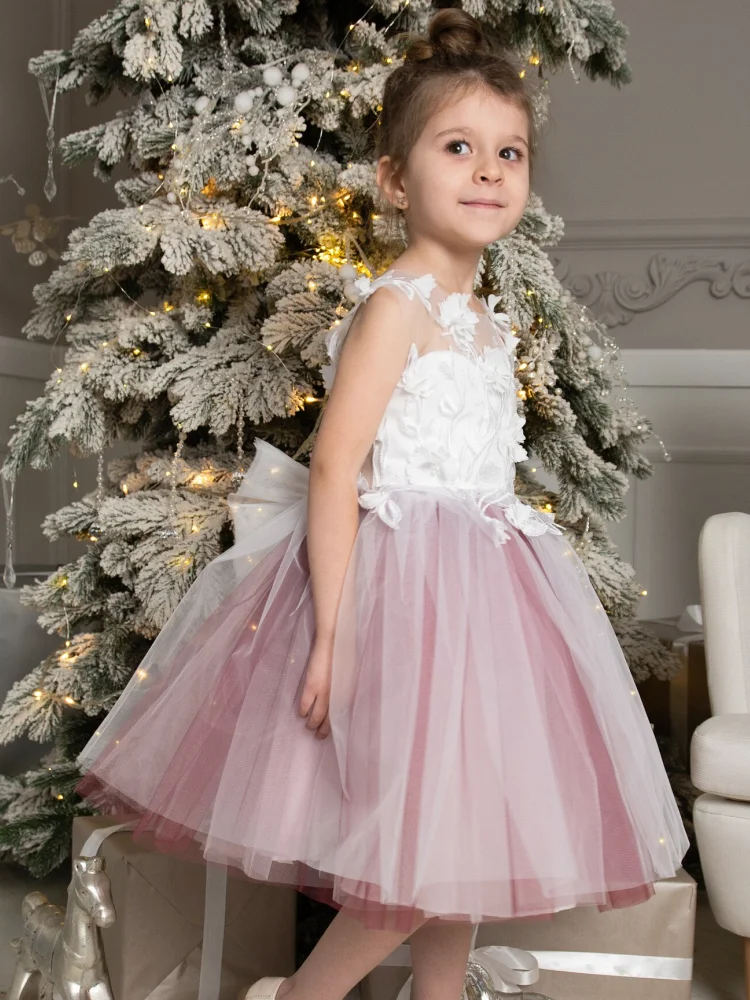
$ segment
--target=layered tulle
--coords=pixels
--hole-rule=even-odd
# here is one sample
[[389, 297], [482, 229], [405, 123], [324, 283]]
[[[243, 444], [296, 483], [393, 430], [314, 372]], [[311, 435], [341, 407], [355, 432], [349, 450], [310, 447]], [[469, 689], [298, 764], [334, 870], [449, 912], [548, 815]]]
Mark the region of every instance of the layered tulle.
[[[226, 865], [250, 878], [294, 886], [363, 920], [367, 926], [409, 929], [427, 916], [479, 922], [545, 915], [575, 905], [594, 904], [603, 909], [640, 902], [653, 893], [653, 880], [674, 875], [689, 845], [650, 726], [619, 645], [579, 559], [562, 535], [527, 536], [508, 523], [506, 544], [493, 545], [491, 527], [473, 504], [439, 490], [419, 488], [398, 494], [403, 518], [395, 530], [370, 511], [360, 511], [359, 529], [345, 577], [333, 649], [329, 737], [318, 740], [297, 711], [315, 627], [306, 544], [306, 504], [293, 490], [264, 526], [273, 546], [230, 549], [231, 587], [209, 567], [194, 585], [193, 595], [158, 638], [117, 706], [78, 759], [88, 771], [76, 790], [104, 811], [134, 811], [140, 819], [134, 834], [154, 845]], [[278, 457], [264, 447], [262, 462]], [[499, 505], [485, 512], [502, 519]]]

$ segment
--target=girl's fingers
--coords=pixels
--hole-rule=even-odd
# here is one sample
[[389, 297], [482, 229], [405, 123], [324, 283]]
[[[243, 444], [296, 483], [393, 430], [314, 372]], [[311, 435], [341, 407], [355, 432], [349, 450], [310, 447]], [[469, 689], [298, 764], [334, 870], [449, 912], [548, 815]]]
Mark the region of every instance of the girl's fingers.
[[325, 702], [317, 695], [310, 711], [306, 727], [310, 729], [317, 729], [326, 717], [327, 713], [327, 706], [324, 708]]
[[309, 705], [306, 711], [302, 711], [303, 701], [299, 711], [302, 717], [307, 716], [306, 729], [315, 730], [316, 737], [323, 738], [330, 733], [330, 722], [328, 712], [328, 699], [318, 694]]
[[330, 734], [330, 720], [328, 711], [326, 711], [326, 714], [318, 729], [316, 733], [316, 738], [324, 738]]

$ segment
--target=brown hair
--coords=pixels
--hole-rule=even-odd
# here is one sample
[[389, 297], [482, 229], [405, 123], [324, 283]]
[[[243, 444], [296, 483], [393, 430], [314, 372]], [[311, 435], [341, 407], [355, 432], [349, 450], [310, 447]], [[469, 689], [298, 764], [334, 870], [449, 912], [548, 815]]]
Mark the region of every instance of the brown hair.
[[[490, 44], [478, 20], [461, 8], [448, 8], [437, 11], [430, 20], [426, 36], [406, 32], [398, 37], [408, 39], [404, 61], [388, 77], [385, 84], [375, 146], [375, 159], [389, 155], [394, 173], [398, 173], [406, 164], [409, 152], [421, 134], [429, 118], [442, 103], [447, 92], [453, 99], [482, 86], [495, 92], [526, 113], [529, 131], [529, 168], [531, 176], [538, 142], [531, 88], [520, 74], [522, 69], [508, 50]], [[382, 208], [388, 217], [396, 211], [386, 201]]]

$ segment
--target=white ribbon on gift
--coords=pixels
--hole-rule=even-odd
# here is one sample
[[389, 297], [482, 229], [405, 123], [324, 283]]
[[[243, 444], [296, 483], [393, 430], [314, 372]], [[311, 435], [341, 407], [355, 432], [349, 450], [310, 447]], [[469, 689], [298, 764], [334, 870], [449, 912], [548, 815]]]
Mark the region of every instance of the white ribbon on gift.
[[114, 825], [100, 828], [92, 832], [83, 844], [79, 856], [90, 857], [96, 857], [104, 840], [114, 833], [124, 830], [132, 830], [136, 825], [135, 821], [129, 821]]
[[[221, 981], [223, 942], [225, 925], [227, 870], [224, 866], [207, 863], [206, 870], [206, 887], [204, 911], [204, 931], [201, 952], [201, 961], [198, 1000], [218, 1000]], [[80, 856], [93, 857], [97, 855], [102, 844], [107, 837], [119, 831], [135, 829], [137, 821], [133, 820], [97, 829], [88, 836], [81, 849]]]
[[[631, 978], [657, 979], [691, 981], [693, 974], [693, 957], [672, 957], [615, 953], [534, 950], [530, 953], [539, 961], [539, 969], [606, 976], [615, 976]], [[484, 949], [478, 948], [474, 954], [481, 953]], [[475, 959], [483, 964], [481, 957]]]
[[[538, 970], [633, 978], [691, 981], [693, 974], [693, 957], [656, 956], [618, 953], [539, 950], [525, 950], [504, 946], [488, 945], [470, 949], [469, 960], [480, 964], [491, 977], [497, 990], [507, 992], [510, 987], [530, 985], [538, 980]], [[379, 966], [411, 966], [411, 950], [407, 943], [395, 949]], [[409, 1000], [411, 975], [398, 994], [397, 1000]], [[477, 937], [475, 928], [472, 944]]]

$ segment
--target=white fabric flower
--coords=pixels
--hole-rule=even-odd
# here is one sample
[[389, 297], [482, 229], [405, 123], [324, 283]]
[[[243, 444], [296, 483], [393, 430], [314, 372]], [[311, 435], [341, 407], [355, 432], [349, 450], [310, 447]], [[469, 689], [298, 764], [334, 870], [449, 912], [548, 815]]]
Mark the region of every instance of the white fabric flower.
[[358, 496], [358, 503], [365, 509], [375, 511], [380, 518], [391, 528], [398, 528], [402, 515], [401, 509], [391, 497], [389, 489], [369, 489]]
[[454, 292], [448, 295], [440, 302], [437, 322], [447, 330], [443, 336], [453, 335], [462, 346], [472, 346], [476, 328], [479, 318], [478, 314], [469, 307], [469, 293]]
[[451, 483], [459, 474], [459, 463], [457, 458], [446, 451], [444, 443], [438, 440], [433, 441], [423, 441], [414, 449], [413, 456], [414, 462], [427, 473], [435, 477], [440, 483]]
[[535, 536], [543, 534], [548, 531], [559, 535], [563, 534], [562, 530], [554, 521], [554, 514], [539, 511], [515, 497], [515, 503], [503, 509], [506, 519], [515, 527], [528, 536]]
[[431, 293], [436, 285], [436, 281], [432, 274], [427, 273], [415, 279], [411, 282], [417, 289], [427, 302], [430, 300]]
[[479, 362], [485, 378], [490, 388], [499, 393], [506, 393], [513, 385], [513, 374], [511, 370], [506, 349], [499, 347], [485, 348], [479, 358]]
[[511, 354], [514, 351], [520, 339], [512, 334], [510, 316], [504, 312], [496, 312], [495, 307], [500, 301], [500, 297], [494, 294], [488, 294], [486, 301], [490, 315], [496, 326], [501, 332], [506, 348]]
[[431, 395], [434, 390], [428, 378], [420, 374], [417, 368], [417, 364], [419, 357], [418, 348], [414, 342], [410, 346], [405, 367], [399, 380], [397, 386], [407, 392], [424, 397]]
[[362, 275], [352, 283], [362, 297], [366, 295], [370, 288], [372, 281], [369, 277]]

